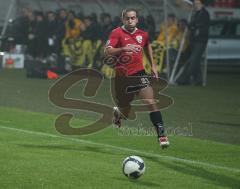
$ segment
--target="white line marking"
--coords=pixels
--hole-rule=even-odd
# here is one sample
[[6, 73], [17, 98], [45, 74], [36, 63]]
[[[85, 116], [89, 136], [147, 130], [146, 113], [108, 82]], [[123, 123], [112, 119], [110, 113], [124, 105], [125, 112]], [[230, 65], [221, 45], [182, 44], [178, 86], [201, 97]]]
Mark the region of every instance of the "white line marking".
[[158, 154], [136, 150], [128, 148], [115, 146], [107, 144], [93, 142], [91, 141], [80, 139], [75, 138], [65, 137], [58, 135], [47, 133], [40, 132], [27, 130], [10, 127], [8, 127], [0, 125], [0, 129], [3, 129], [15, 131], [28, 134], [55, 138], [59, 138], [76, 142], [80, 142], [80, 143], [103, 147], [123, 151], [140, 154], [144, 155], [158, 158], [166, 160], [182, 162], [194, 165], [202, 166], [216, 169], [220, 169], [232, 172], [240, 172], [240, 169], [227, 167], [225, 166], [221, 166], [208, 163], [199, 161], [185, 159], [172, 156], [165, 156]]

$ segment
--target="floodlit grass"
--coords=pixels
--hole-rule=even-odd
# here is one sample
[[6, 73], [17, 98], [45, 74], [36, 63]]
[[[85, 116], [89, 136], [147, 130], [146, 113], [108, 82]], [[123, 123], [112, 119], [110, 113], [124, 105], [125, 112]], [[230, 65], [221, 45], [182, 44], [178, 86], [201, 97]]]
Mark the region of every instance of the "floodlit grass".
[[[0, 71], [0, 165], [1, 169], [0, 178], [0, 188], [9, 189], [18, 188], [22, 189], [79, 188], [87, 189], [116, 188], [141, 188], [145, 189], [152, 188], [185, 188], [236, 188], [240, 188], [240, 136], [240, 125], [239, 119], [240, 115], [239, 88], [238, 84], [240, 76], [236, 75], [211, 75], [206, 88], [189, 86], [181, 87], [170, 87], [164, 92], [175, 99], [175, 104], [163, 112], [166, 126], [173, 129], [170, 138], [171, 147], [166, 150], [161, 150], [152, 132], [149, 136], [137, 135], [136, 132], [139, 127], [150, 128], [151, 125], [147, 114], [141, 114], [137, 120], [124, 122], [124, 128], [119, 130], [109, 127], [100, 132], [85, 136], [65, 136], [60, 134], [55, 130], [54, 121], [60, 113], [71, 111], [75, 113], [75, 118], [72, 123], [74, 127], [81, 127], [97, 119], [99, 115], [75, 110], [61, 109], [51, 104], [48, 100], [48, 89], [54, 83], [51, 81], [25, 78], [23, 71]], [[124, 158], [130, 155], [138, 155], [144, 159], [146, 166], [146, 173], [138, 180], [130, 180], [122, 174], [121, 164]], [[110, 104], [109, 84], [106, 80], [95, 100]], [[78, 84], [68, 93], [71, 98], [81, 98], [81, 92], [82, 84]], [[125, 131], [136, 131], [131, 133]]]

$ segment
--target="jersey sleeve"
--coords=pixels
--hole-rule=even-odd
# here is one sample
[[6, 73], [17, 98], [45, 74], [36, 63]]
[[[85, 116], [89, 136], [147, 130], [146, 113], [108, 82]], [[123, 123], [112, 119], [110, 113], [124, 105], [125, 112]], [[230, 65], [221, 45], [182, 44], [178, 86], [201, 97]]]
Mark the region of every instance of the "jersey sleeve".
[[119, 36], [117, 32], [116, 31], [112, 31], [106, 44], [105, 48], [116, 48], [119, 41]]

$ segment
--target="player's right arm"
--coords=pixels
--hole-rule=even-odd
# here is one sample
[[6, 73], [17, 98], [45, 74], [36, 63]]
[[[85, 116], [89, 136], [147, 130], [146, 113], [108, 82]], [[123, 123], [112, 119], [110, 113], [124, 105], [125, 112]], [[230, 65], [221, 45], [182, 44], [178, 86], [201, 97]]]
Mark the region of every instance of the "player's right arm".
[[105, 48], [105, 51], [104, 52], [106, 56], [112, 55], [110, 56], [118, 55], [124, 53], [130, 53], [130, 54], [134, 52], [137, 53], [137, 50], [136, 52], [135, 47], [131, 46], [127, 46], [125, 47], [121, 47], [117, 48], [111, 47]]
[[134, 46], [130, 45], [121, 47], [120, 45], [119, 47], [120, 34], [115, 30], [113, 30], [109, 37], [109, 39], [106, 44], [104, 51], [104, 54], [107, 56], [112, 56], [119, 55], [123, 53], [131, 53], [136, 52], [136, 48]]

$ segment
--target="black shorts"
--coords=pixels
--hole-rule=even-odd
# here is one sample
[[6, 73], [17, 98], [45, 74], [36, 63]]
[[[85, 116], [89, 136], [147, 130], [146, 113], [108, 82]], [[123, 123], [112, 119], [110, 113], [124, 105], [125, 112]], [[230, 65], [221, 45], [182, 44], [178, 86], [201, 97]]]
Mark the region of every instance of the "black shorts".
[[144, 70], [130, 76], [117, 76], [115, 79], [115, 91], [116, 103], [118, 107], [123, 108], [129, 106], [131, 101], [135, 98], [134, 97], [140, 90], [145, 88], [151, 85], [150, 82], [150, 80]]

